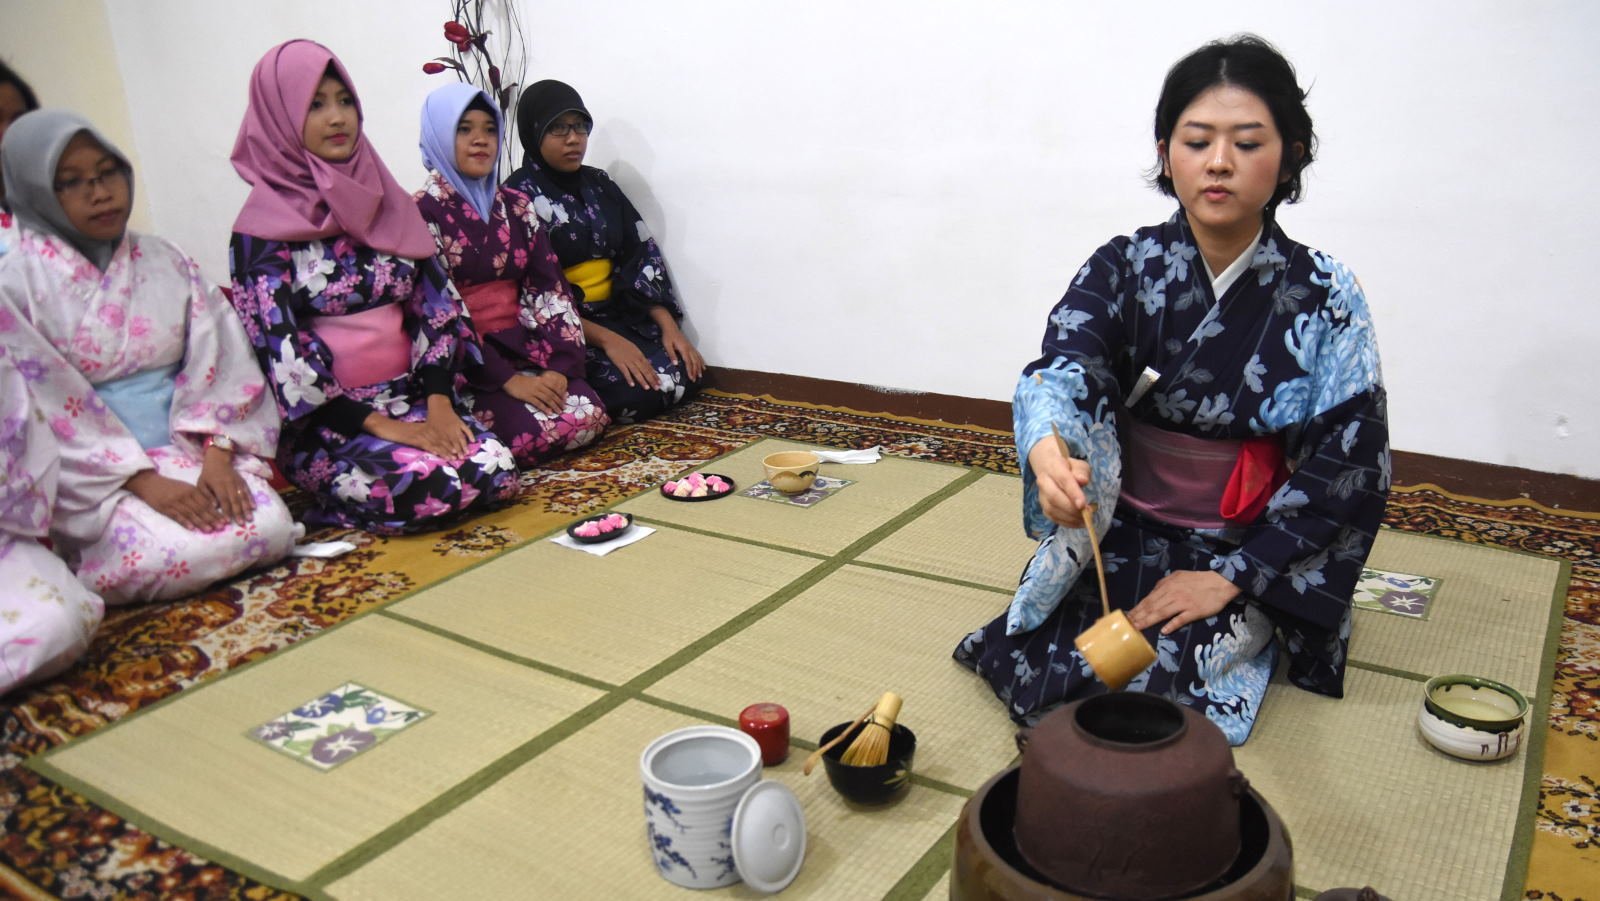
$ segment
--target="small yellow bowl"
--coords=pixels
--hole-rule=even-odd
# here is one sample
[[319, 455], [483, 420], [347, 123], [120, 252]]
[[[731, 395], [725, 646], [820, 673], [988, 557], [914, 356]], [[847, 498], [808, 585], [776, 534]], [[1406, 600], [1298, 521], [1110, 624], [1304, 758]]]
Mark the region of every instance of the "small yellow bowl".
[[799, 494], [811, 488], [816, 480], [821, 458], [815, 453], [803, 451], [785, 451], [768, 455], [762, 460], [769, 484], [784, 494]]
[[1520, 748], [1525, 734], [1525, 721], [1529, 706], [1527, 700], [1515, 689], [1494, 680], [1463, 674], [1435, 676], [1425, 684], [1422, 708], [1419, 713], [1419, 727], [1425, 739], [1441, 751], [1464, 759], [1495, 760], [1510, 756]]

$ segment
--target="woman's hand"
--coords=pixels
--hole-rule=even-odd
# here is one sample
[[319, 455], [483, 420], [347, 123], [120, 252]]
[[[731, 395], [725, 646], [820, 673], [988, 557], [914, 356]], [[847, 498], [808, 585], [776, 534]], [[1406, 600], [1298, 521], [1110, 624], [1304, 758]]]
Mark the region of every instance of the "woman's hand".
[[462, 459], [474, 435], [455, 411], [450, 399], [444, 395], [435, 394], [428, 397], [427, 405], [428, 413], [425, 422], [411, 422], [396, 420], [376, 412], [369, 414], [363, 424], [364, 429], [375, 436], [395, 443], [409, 445], [448, 459]]
[[660, 385], [660, 377], [644, 354], [633, 341], [623, 335], [607, 329], [607, 334], [602, 336], [599, 344], [601, 348], [620, 372], [629, 386], [649, 390], [658, 390]]
[[1127, 614], [1134, 628], [1142, 630], [1166, 620], [1160, 634], [1167, 635], [1192, 622], [1216, 615], [1241, 592], [1234, 584], [1214, 571], [1177, 571], [1169, 574], [1159, 581], [1152, 591]]
[[1083, 528], [1083, 512], [1089, 503], [1083, 489], [1089, 482], [1091, 470], [1087, 461], [1065, 456], [1059, 442], [1052, 434], [1035, 443], [1028, 455], [1028, 463], [1034, 473], [1039, 492], [1040, 503], [1044, 513], [1052, 521], [1067, 528]]
[[503, 390], [512, 397], [531, 405], [547, 415], [557, 415], [565, 408], [567, 384], [568, 380], [564, 375], [553, 370], [546, 370], [535, 376], [520, 374], [513, 375], [503, 386]]
[[193, 531], [211, 533], [227, 526], [227, 520], [210, 495], [201, 489], [181, 481], [159, 475], [153, 469], [141, 471], [128, 479], [123, 487], [157, 512]]
[[676, 365], [680, 366], [691, 381], [699, 381], [704, 369], [704, 362], [702, 356], [685, 335], [665, 307], [657, 306], [651, 309], [652, 316], [661, 328], [663, 346], [670, 360]]
[[255, 507], [248, 485], [232, 466], [233, 456], [231, 452], [212, 446], [205, 449], [197, 487], [229, 521], [239, 525], [248, 524]]

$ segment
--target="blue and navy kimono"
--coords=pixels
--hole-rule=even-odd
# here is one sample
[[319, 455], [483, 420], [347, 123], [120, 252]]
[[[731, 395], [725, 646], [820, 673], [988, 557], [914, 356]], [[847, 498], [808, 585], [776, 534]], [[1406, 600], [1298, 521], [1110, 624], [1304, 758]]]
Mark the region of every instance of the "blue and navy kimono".
[[664, 350], [661, 330], [650, 314], [652, 307], [664, 307], [677, 321], [683, 318], [661, 251], [636, 209], [604, 170], [584, 165], [576, 173], [557, 173], [526, 155], [523, 166], [511, 174], [504, 184], [531, 197], [534, 211], [545, 228], [562, 267], [572, 276], [573, 268], [598, 259], [611, 261], [609, 296], [602, 300], [587, 294], [576, 278], [573, 285], [580, 316], [626, 337], [637, 346], [657, 373], [658, 385], [629, 386], [620, 371], [593, 341], [587, 345], [587, 381], [596, 389], [613, 420], [622, 424], [649, 418], [692, 397], [700, 388]]
[[[1198, 709], [1238, 745], [1250, 735], [1281, 647], [1288, 657], [1287, 678], [1300, 688], [1341, 697], [1354, 590], [1382, 517], [1391, 479], [1385, 401], [1373, 328], [1363, 291], [1350, 270], [1332, 257], [1292, 241], [1269, 218], [1243, 273], [1217, 297], [1182, 209], [1169, 220], [1107, 243], [1084, 265], [1048, 319], [1040, 357], [1025, 368], [1014, 397], [1014, 427], [1024, 478], [1024, 526], [1040, 543], [1007, 613], [962, 639], [953, 656], [988, 680], [1015, 720], [1030, 723], [1055, 706], [1104, 691], [1072, 642], [1102, 614], [1086, 531], [1057, 527], [1043, 515], [1027, 452], [1056, 425], [1076, 454], [1091, 463], [1090, 501], [1099, 504], [1096, 519], [1113, 608], [1132, 609], [1169, 572], [1211, 570], [1230, 580], [1242, 592], [1219, 613], [1161, 636], [1161, 622], [1144, 631], [1158, 659], [1129, 685]], [[1291, 472], [1254, 520], [1213, 529], [1176, 526], [1118, 502], [1123, 453], [1117, 429], [1121, 416], [1192, 437], [1237, 440], [1276, 435]], [[1144, 391], [1133, 390], [1148, 367], [1160, 376]]]

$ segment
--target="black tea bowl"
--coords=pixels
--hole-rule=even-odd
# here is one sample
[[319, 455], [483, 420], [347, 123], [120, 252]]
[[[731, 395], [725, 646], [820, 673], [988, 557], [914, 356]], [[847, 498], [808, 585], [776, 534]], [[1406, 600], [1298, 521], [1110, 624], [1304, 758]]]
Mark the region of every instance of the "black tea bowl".
[[[916, 743], [916, 735], [903, 725], [896, 724], [891, 735], [887, 760], [880, 766], [853, 766], [842, 763], [840, 757], [860, 733], [826, 751], [823, 760], [830, 783], [846, 800], [863, 805], [880, 805], [896, 799], [909, 788]], [[852, 723], [846, 722], [832, 727], [823, 734], [819, 744], [825, 744], [842, 733]]]

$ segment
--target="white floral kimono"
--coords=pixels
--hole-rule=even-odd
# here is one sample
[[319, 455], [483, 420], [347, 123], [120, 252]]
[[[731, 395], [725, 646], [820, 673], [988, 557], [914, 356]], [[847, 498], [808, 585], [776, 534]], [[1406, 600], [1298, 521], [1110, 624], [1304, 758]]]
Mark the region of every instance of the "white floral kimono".
[[[300, 529], [268, 481], [280, 420], [240, 322], [227, 302], [203, 282], [193, 261], [164, 239], [127, 233], [103, 272], [65, 240], [24, 227], [15, 232], [12, 250], [0, 262], [0, 350], [10, 356], [58, 445], [60, 470], [49, 531], [55, 546], [84, 584], [111, 603], [181, 597], [245, 570], [278, 561], [289, 552]], [[256, 506], [251, 523], [212, 533], [195, 532], [159, 513], [121, 487], [133, 474], [153, 467], [160, 475], [194, 484], [199, 477], [205, 438], [223, 434], [235, 443], [234, 465], [251, 491]], [[166, 443], [141, 442], [101, 397], [108, 385], [131, 376], [154, 374], [172, 393]], [[7, 481], [22, 477], [17, 464], [7, 464]]]
[[6, 474], [0, 482], [0, 567], [4, 588], [0, 593], [0, 695], [27, 681], [46, 678], [66, 668], [83, 653], [103, 615], [103, 602], [76, 579], [64, 562], [39, 542], [47, 534], [58, 475], [58, 448], [41, 415], [34, 410], [21, 376], [10, 359], [0, 355], [0, 467]]

